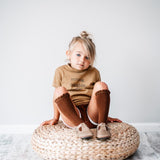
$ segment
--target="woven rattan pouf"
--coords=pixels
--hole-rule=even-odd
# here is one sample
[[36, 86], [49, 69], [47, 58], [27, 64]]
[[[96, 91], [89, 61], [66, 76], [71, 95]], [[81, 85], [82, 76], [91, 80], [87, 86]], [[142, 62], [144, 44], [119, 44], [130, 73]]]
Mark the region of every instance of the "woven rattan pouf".
[[128, 157], [134, 153], [137, 149], [139, 145], [139, 134], [136, 129], [132, 126], [126, 123], [109, 123], [108, 126], [110, 130], [111, 134], [111, 138], [105, 141], [100, 141], [96, 139], [96, 129], [92, 129], [92, 130], [94, 134], [94, 138], [90, 140], [81, 140], [81, 139], [77, 137], [76, 131], [73, 129], [69, 129], [61, 122], [59, 122], [59, 124], [53, 126], [49, 125], [39, 127], [35, 130], [33, 134], [31, 143], [34, 150], [36, 152], [44, 159], [51, 160], [78, 160], [76, 159], [83, 160], [112, 160], [110, 159], [119, 160], [124, 159]]

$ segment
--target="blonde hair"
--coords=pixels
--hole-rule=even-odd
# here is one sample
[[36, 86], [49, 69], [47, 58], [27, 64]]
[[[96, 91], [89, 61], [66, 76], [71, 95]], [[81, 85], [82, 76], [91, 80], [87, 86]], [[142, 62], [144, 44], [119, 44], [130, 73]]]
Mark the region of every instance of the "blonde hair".
[[78, 42], [83, 43], [81, 44], [85, 47], [86, 51], [89, 53], [88, 57], [89, 55], [91, 65], [93, 65], [95, 59], [96, 53], [96, 48], [94, 43], [90, 37], [90, 33], [89, 35], [86, 31], [82, 31], [80, 34], [80, 36], [74, 37], [73, 38], [71, 42], [69, 44], [69, 49], [71, 52], [74, 47]]

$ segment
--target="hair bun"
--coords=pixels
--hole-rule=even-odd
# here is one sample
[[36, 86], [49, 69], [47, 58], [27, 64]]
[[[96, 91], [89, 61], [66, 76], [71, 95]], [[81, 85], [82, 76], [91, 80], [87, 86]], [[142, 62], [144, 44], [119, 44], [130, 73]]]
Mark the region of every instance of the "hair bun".
[[89, 38], [89, 34], [85, 31], [82, 31], [80, 35], [82, 38]]

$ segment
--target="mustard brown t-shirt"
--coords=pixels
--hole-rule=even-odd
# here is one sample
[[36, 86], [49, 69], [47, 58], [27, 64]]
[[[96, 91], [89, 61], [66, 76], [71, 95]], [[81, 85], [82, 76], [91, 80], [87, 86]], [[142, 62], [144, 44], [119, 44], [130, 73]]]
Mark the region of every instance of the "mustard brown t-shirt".
[[53, 82], [53, 87], [55, 87], [56, 88], [61, 86], [66, 88], [70, 95], [73, 102], [76, 106], [80, 105], [84, 105], [89, 103], [94, 85], [96, 82], [101, 80], [99, 71], [94, 67], [90, 66], [87, 69], [83, 70], [79, 70], [72, 68], [70, 64], [69, 64], [58, 67], [57, 69], [56, 69]]

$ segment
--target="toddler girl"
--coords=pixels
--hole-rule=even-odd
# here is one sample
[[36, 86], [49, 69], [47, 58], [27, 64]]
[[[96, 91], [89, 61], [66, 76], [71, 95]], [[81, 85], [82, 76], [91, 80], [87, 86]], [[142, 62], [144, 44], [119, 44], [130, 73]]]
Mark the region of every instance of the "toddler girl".
[[53, 84], [55, 88], [53, 100], [54, 110], [54, 118], [50, 120], [44, 122], [40, 125], [49, 125], [47, 124], [53, 125], [57, 124], [59, 120], [59, 116], [61, 115], [63, 121], [66, 126], [70, 128], [76, 128], [78, 136], [83, 139], [89, 139], [93, 137], [93, 133], [89, 129], [97, 127], [97, 136], [96, 136], [98, 140], [105, 140], [111, 136], [109, 130], [107, 126], [107, 122], [114, 122], [112, 121], [122, 122], [118, 119], [108, 117], [109, 108], [110, 102], [110, 92], [106, 83], [102, 82], [101, 80], [99, 71], [94, 67], [93, 68], [93, 63], [95, 59], [96, 52], [95, 45], [87, 32], [83, 31], [80, 36], [74, 37], [73, 38], [69, 45], [69, 49], [66, 53], [67, 57], [70, 62], [71, 63], [61, 66], [56, 69]]

